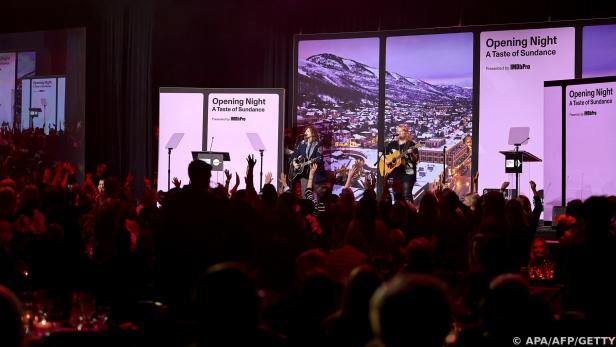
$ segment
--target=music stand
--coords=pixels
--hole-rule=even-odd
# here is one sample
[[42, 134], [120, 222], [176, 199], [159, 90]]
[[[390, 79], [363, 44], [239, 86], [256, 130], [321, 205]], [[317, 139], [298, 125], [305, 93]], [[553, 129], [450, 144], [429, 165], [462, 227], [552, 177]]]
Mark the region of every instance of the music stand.
[[172, 134], [165, 148], [169, 149], [168, 150], [168, 192], [170, 189], [170, 175], [171, 177], [170, 171], [171, 151], [176, 148], [179, 144], [184, 135], [184, 133], [175, 133], [173, 134]]
[[262, 187], [263, 165], [263, 153], [266, 148], [261, 139], [258, 133], [246, 133], [247, 136], [254, 150], [260, 152], [261, 163], [260, 164], [260, 191], [262, 191]]
[[192, 151], [193, 160], [201, 160], [212, 166], [212, 171], [224, 171], [224, 161], [230, 161], [230, 156], [228, 152], [223, 152], [201, 151]]

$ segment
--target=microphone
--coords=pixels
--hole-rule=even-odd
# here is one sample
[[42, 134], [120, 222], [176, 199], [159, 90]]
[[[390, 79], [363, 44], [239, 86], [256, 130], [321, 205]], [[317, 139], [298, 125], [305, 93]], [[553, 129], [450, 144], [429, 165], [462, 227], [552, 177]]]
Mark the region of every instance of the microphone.
[[392, 140], [396, 138], [398, 135], [399, 134], [395, 133], [393, 134], [392, 134], [391, 138]]

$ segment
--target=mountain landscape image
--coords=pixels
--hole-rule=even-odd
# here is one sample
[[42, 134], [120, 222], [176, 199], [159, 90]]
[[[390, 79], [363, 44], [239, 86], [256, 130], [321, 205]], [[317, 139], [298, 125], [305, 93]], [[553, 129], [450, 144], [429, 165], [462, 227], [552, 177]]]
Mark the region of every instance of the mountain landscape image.
[[[314, 98], [323, 101], [339, 101], [359, 103], [363, 100], [378, 100], [379, 88], [379, 73], [378, 68], [368, 66], [354, 60], [341, 57], [327, 53], [323, 53], [299, 62], [298, 69], [299, 91], [304, 100]], [[394, 72], [386, 71], [387, 98], [395, 102], [415, 103], [425, 101], [448, 101], [458, 99], [465, 99], [470, 100], [472, 96], [472, 89], [453, 85], [434, 85], [424, 81], [406, 77]]]
[[[378, 130], [379, 69], [340, 55], [325, 52], [313, 55], [298, 61], [297, 74], [298, 87], [296, 107], [298, 126], [314, 125], [320, 132], [322, 141], [330, 154], [325, 166], [343, 182], [344, 176], [339, 173], [356, 160], [365, 160], [364, 168], [366, 173], [377, 171], [374, 164], [377, 160]], [[408, 124], [416, 141], [426, 145], [420, 151], [421, 164], [418, 170], [418, 182], [414, 192], [419, 191], [438, 180], [443, 170], [443, 162], [447, 163], [448, 184], [455, 190], [461, 193], [466, 191], [470, 180], [472, 115], [472, 88], [449, 83], [432, 83], [400, 74], [394, 71], [385, 71], [385, 82], [386, 107], [385, 112], [385, 141], [389, 141], [397, 124]], [[356, 187], [361, 187], [361, 182], [356, 182]], [[443, 148], [446, 153], [443, 157]]]

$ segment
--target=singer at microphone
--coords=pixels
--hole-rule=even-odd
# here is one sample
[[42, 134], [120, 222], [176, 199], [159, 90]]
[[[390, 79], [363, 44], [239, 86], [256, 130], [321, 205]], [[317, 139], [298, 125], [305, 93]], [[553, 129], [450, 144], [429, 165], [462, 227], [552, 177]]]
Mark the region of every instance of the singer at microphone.
[[406, 124], [401, 124], [396, 127], [396, 134], [392, 137], [392, 141], [387, 144], [384, 155], [388, 155], [396, 152], [400, 152], [400, 157], [394, 161], [390, 162], [386, 161], [386, 165], [394, 165], [395, 167], [390, 174], [394, 180], [394, 187], [401, 187], [402, 191], [394, 192], [394, 196], [396, 200], [404, 199], [412, 203], [413, 199], [412, 189], [416, 181], [417, 165], [419, 161], [419, 152]]
[[305, 192], [307, 188], [313, 189], [311, 187], [307, 187], [310, 167], [309, 163], [314, 161], [317, 165], [317, 172], [314, 174], [320, 178], [324, 178], [325, 176], [323, 172], [323, 150], [319, 140], [317, 130], [312, 126], [307, 126], [303, 134], [303, 138], [296, 147], [291, 157], [290, 170], [290, 178], [296, 176], [295, 181], [300, 180], [302, 188], [302, 196], [305, 196]]

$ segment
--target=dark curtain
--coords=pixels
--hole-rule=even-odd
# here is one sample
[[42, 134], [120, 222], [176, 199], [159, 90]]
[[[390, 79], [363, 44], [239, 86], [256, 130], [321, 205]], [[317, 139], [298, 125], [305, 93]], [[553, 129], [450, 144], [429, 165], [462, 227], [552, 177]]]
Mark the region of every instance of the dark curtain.
[[93, 23], [88, 27], [87, 70], [88, 81], [86, 131], [86, 168], [92, 171], [99, 162], [107, 163], [112, 174], [123, 177], [130, 172], [135, 176], [138, 190], [143, 176], [150, 176], [152, 166], [151, 157], [153, 145], [152, 138], [152, 48], [153, 7], [149, 1], [111, 1], [95, 7]]

